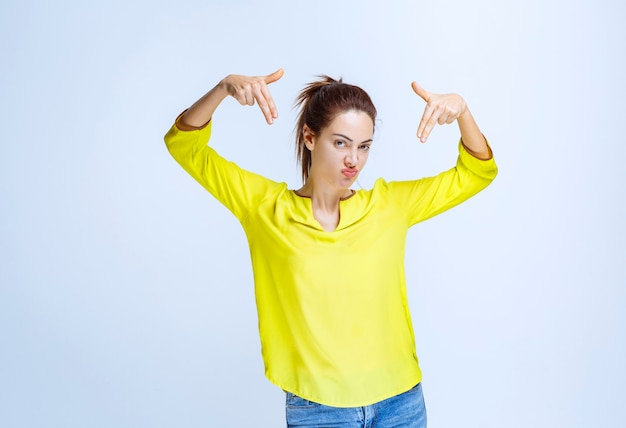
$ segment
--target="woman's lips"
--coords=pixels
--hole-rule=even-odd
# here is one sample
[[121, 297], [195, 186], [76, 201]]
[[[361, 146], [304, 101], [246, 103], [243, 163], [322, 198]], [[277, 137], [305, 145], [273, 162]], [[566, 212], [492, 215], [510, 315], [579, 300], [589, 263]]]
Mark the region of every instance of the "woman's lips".
[[342, 174], [347, 177], [349, 178], [353, 178], [357, 175], [358, 171], [357, 169], [353, 169], [347, 168], [342, 170]]

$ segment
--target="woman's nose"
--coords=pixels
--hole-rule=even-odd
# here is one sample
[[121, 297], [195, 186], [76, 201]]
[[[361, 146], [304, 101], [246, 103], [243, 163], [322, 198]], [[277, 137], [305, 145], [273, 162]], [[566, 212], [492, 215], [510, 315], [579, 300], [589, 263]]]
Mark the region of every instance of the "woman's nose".
[[349, 167], [354, 167], [357, 165], [358, 161], [358, 152], [351, 152], [346, 156], [345, 161], [345, 165]]

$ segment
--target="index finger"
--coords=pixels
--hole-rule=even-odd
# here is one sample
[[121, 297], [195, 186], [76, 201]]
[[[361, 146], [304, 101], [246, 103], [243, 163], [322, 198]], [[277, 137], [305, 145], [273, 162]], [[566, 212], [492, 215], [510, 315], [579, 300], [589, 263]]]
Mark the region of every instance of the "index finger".
[[266, 85], [262, 85], [259, 90], [259, 91], [254, 94], [260, 109], [265, 117], [267, 123], [271, 125], [274, 119], [278, 118], [278, 112], [272, 96]]
[[259, 102], [259, 106], [264, 115], [268, 125], [274, 124], [274, 119], [278, 119], [278, 110], [270, 92], [266, 85], [261, 86], [261, 93], [266, 104], [262, 106]]
[[[428, 137], [434, 126], [434, 121], [436, 121], [435, 108], [431, 104], [427, 104], [427, 105], [422, 116], [418, 127], [417, 134], [418, 139], [423, 143], [428, 139]], [[433, 116], [435, 119], [433, 120]]]

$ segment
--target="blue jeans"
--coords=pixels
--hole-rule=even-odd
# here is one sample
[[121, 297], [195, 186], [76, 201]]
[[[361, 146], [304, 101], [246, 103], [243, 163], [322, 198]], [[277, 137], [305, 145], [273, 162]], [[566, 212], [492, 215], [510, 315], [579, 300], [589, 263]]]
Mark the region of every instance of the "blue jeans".
[[289, 392], [286, 393], [286, 415], [288, 428], [306, 427], [313, 428], [426, 428], [427, 422], [425, 406], [422, 390], [420, 383], [409, 391], [368, 406], [347, 408], [337, 408], [315, 403], [299, 397]]

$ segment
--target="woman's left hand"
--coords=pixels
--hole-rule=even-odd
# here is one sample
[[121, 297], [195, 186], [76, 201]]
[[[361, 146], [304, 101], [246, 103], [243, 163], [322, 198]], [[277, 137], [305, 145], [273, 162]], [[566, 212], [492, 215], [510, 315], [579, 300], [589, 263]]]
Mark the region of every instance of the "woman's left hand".
[[437, 94], [428, 92], [415, 82], [412, 82], [412, 88], [416, 94], [422, 98], [427, 104], [417, 130], [417, 137], [424, 144], [436, 124], [442, 125], [451, 123], [458, 119], [467, 109], [467, 105], [462, 97], [456, 94]]

